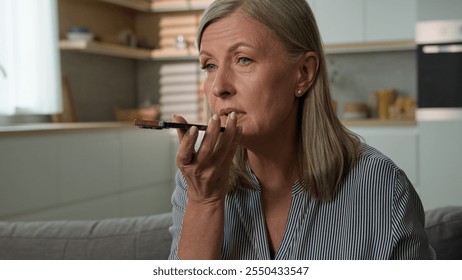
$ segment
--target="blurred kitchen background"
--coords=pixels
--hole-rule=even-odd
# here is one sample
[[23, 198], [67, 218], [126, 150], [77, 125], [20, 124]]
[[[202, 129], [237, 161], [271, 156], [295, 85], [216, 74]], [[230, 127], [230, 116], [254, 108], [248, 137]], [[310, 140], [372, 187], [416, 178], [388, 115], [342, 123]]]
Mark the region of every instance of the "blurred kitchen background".
[[[146, 215], [171, 211], [170, 198], [174, 186], [176, 137], [172, 132], [141, 130], [132, 125], [133, 118], [154, 119], [170, 119], [174, 113], [184, 115], [191, 121], [202, 122], [204, 118], [201, 89], [203, 76], [199, 68], [194, 41], [195, 30], [201, 14], [211, 0], [0, 0], [0, 135], [0, 220], [91, 219]], [[462, 67], [462, 0], [308, 0], [317, 18], [326, 49], [329, 76], [338, 114], [348, 128], [360, 134], [366, 142], [380, 149], [403, 169], [420, 194], [426, 209], [462, 204], [462, 91], [461, 87]]]

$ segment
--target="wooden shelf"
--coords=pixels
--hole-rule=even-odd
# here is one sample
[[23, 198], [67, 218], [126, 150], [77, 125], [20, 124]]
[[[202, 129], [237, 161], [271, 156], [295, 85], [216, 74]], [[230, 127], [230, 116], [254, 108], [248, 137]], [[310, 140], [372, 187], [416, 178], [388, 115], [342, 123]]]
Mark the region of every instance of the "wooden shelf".
[[341, 44], [337, 44], [325, 45], [325, 50], [326, 54], [334, 54], [357, 53], [380, 52], [403, 51], [412, 51], [416, 49], [416, 43], [413, 41], [387, 41], [383, 42], [367, 42], [361, 43]]
[[203, 10], [207, 8], [213, 0], [172, 0], [160, 2], [151, 1], [147, 0], [101, 0], [101, 1], [121, 6], [140, 11], [148, 12], [153, 13], [160, 12], [158, 13], [171, 12], [186, 11]]
[[96, 42], [89, 41], [78, 41], [60, 40], [60, 49], [63, 50], [79, 51], [89, 53], [99, 54], [113, 56], [118, 57], [138, 59], [151, 59], [151, 55], [152, 51], [143, 49], [131, 48], [126, 46]]
[[60, 50], [76, 51], [119, 57], [135, 59], [163, 61], [164, 60], [197, 60], [198, 54], [196, 48], [180, 49], [153, 49], [155, 50], [133, 48], [121, 45], [97, 42], [80, 40], [60, 40]]
[[392, 120], [372, 119], [358, 119], [354, 120], [341, 120], [344, 125], [348, 127], [348, 126], [353, 127], [375, 127], [404, 126], [416, 126], [416, 120]]
[[102, 0], [100, 1], [109, 3], [128, 8], [140, 11], [149, 12], [151, 11], [151, 3], [145, 0]]

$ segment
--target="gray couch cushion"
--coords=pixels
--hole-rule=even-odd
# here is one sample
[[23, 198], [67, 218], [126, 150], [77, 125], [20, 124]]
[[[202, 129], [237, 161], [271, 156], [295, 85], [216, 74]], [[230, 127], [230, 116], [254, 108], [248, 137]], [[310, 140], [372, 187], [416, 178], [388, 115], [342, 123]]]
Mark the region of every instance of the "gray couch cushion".
[[459, 260], [462, 259], [462, 207], [445, 207], [426, 211], [426, 230], [430, 243], [435, 250], [438, 259], [443, 259], [448, 260], [455, 259]]
[[168, 229], [172, 223], [171, 212], [147, 217], [109, 219], [98, 221], [62, 221], [40, 222], [18, 222], [12, 223], [0, 222], [0, 259], [124, 259], [167, 259], [171, 244], [171, 237]]

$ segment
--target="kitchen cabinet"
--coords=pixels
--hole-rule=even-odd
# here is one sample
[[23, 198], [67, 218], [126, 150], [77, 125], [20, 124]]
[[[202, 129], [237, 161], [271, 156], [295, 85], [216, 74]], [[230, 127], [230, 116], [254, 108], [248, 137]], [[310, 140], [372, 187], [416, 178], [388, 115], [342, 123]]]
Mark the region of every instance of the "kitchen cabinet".
[[352, 43], [360, 42], [364, 41], [363, 29], [364, 21], [363, 0], [316, 0], [314, 11], [324, 43], [327, 44]]
[[368, 126], [364, 123], [357, 126], [346, 123], [348, 128], [362, 137], [366, 143], [376, 148], [397, 164], [406, 174], [418, 193], [425, 209], [426, 210], [447, 206], [462, 205], [462, 176], [461, 172], [462, 160], [462, 117], [461, 110], [456, 109], [448, 112], [436, 111], [435, 117], [419, 118], [415, 125], [397, 126]]
[[445, 20], [461, 19], [462, 17], [461, 10], [462, 12], [462, 1], [458, 0], [437, 0], [439, 1], [431, 0], [418, 0], [417, 11], [417, 20], [420, 21]]
[[405, 50], [414, 48], [414, 32], [417, 14], [417, 0], [402, 1], [396, 0], [387, 1], [377, 0], [307, 0], [311, 7], [315, 15], [327, 52], [350, 52], [352, 49], [360, 52], [369, 51]]
[[419, 155], [418, 157], [419, 147], [418, 142], [419, 134], [416, 125], [408, 126], [385, 126], [367, 127], [363, 126], [357, 127], [353, 127], [349, 126], [349, 129], [361, 136], [367, 144], [377, 149], [388, 157], [402, 169], [416, 189], [419, 189]]
[[[419, 192], [426, 208], [434, 208], [451, 205], [462, 205], [462, 176], [461, 172], [462, 160], [462, 118], [457, 119], [441, 120], [422, 120], [418, 122], [418, 126], [420, 137], [419, 158], [420, 156], [420, 175], [421, 187]], [[441, 111], [439, 116], [444, 116]]]
[[365, 10], [365, 41], [389, 41], [410, 40], [414, 40], [415, 34], [415, 27], [417, 11], [417, 0], [409, 0], [405, 1], [397, 0], [390, 0], [386, 1], [380, 0], [364, 0]]

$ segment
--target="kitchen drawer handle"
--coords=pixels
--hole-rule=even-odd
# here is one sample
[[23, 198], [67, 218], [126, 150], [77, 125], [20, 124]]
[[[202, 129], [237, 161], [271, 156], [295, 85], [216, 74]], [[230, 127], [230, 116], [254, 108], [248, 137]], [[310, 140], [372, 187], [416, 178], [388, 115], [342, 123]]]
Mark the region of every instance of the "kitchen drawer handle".
[[448, 53], [461, 53], [462, 51], [462, 44], [451, 44], [449, 45], [429, 45], [423, 46], [423, 53], [428, 54]]

